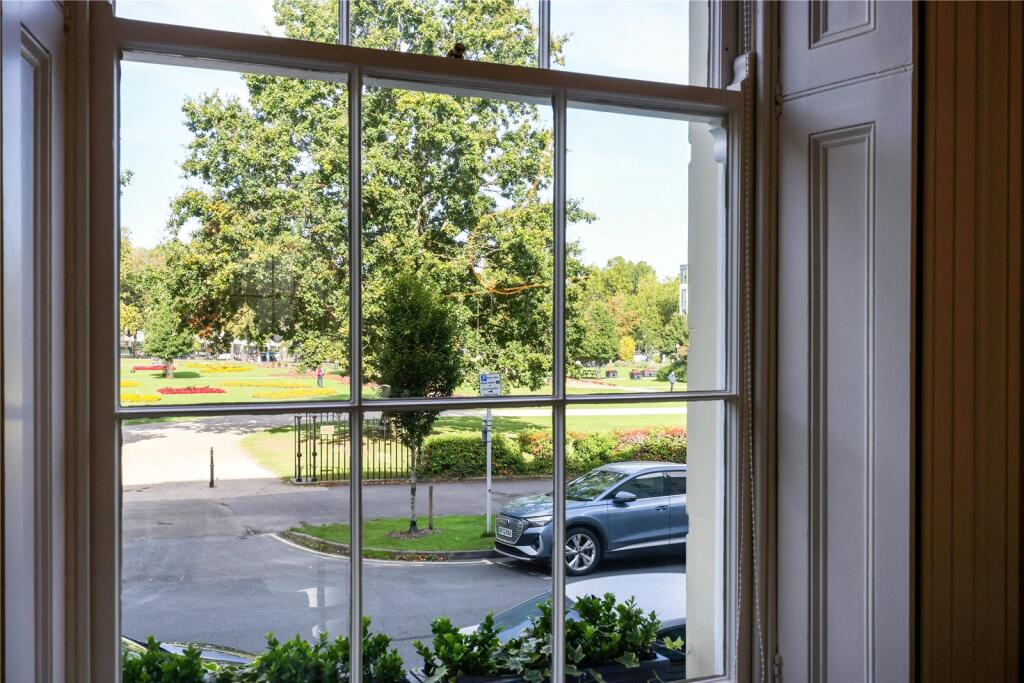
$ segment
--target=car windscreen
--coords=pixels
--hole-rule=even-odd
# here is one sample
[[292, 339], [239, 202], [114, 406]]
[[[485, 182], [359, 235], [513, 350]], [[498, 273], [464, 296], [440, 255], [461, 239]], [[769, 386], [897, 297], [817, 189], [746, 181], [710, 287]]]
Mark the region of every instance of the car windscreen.
[[615, 471], [598, 469], [585, 474], [570, 482], [566, 488], [566, 500], [594, 501], [599, 495], [627, 476]]

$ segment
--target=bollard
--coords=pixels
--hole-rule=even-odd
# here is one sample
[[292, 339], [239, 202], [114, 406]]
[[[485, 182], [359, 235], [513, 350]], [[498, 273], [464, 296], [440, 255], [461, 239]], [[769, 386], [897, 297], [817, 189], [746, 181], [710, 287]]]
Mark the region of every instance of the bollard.
[[214, 450], [211, 446], [210, 453], [210, 474], [209, 487], [214, 489]]
[[428, 530], [434, 530], [433, 519], [433, 485], [428, 485]]

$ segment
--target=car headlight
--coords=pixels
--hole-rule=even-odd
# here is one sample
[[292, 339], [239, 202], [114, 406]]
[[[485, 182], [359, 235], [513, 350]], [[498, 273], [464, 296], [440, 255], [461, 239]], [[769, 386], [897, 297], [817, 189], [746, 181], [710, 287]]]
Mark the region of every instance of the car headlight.
[[550, 523], [553, 517], [552, 515], [539, 515], [541, 516], [527, 517], [526, 519], [529, 523], [531, 527], [542, 527]]

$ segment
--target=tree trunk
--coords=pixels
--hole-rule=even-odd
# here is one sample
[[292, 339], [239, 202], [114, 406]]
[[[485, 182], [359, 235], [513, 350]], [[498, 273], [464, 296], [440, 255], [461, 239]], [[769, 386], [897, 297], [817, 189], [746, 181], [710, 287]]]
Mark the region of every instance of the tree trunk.
[[165, 378], [169, 379], [173, 378], [173, 359], [171, 360], [165, 361]]
[[410, 520], [409, 533], [413, 534], [417, 532], [416, 500], [417, 474], [419, 447], [417, 446], [411, 449], [410, 484]]

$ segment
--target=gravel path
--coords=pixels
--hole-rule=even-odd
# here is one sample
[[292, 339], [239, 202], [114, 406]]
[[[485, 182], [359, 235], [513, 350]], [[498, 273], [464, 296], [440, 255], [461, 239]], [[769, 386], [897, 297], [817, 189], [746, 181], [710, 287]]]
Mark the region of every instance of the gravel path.
[[288, 423], [288, 419], [277, 416], [232, 417], [126, 424], [123, 430], [122, 465], [122, 485], [127, 489], [171, 482], [208, 482], [210, 473], [210, 448], [215, 450], [215, 481], [239, 480], [267, 482], [267, 486], [286, 487], [275, 475], [247, 455], [241, 446], [241, 439], [249, 433]]

